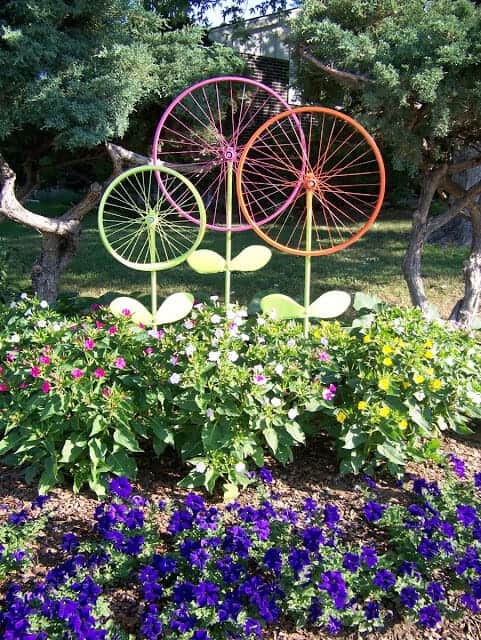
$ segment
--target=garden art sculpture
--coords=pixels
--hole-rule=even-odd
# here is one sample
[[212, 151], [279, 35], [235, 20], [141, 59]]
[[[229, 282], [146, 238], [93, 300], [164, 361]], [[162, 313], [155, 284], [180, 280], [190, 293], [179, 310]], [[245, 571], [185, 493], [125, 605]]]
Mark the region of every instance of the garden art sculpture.
[[[177, 266], [185, 261], [199, 274], [225, 273], [224, 304], [230, 305], [232, 271], [256, 271], [269, 262], [271, 251], [264, 245], [250, 245], [232, 258], [232, 233], [252, 230], [266, 243], [280, 251], [305, 258], [303, 305], [286, 295], [277, 293], [265, 296], [260, 300], [261, 311], [278, 319], [303, 318], [304, 334], [308, 334], [310, 318], [333, 318], [342, 315], [350, 305], [350, 295], [343, 291], [328, 291], [311, 302], [311, 258], [334, 253], [354, 244], [370, 227], [380, 211], [385, 191], [385, 172], [381, 155], [375, 141], [358, 122], [339, 111], [317, 106], [292, 108], [271, 89], [257, 81], [237, 76], [222, 76], [198, 82], [178, 95], [160, 117], [153, 140], [152, 164], [128, 170], [110, 184], [99, 206], [99, 227], [102, 240], [109, 253], [127, 267], [151, 272], [151, 311], [134, 298], [121, 296], [111, 303], [112, 312], [130, 314], [135, 322], [153, 326], [181, 319], [191, 311], [194, 297], [188, 292], [174, 293], [157, 308], [157, 271]], [[225, 257], [209, 249], [198, 249], [206, 229], [225, 233]]]

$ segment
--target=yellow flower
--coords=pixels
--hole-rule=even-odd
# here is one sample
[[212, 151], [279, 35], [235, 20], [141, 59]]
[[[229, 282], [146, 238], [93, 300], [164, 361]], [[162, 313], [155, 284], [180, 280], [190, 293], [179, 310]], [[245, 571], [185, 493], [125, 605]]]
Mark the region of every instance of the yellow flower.
[[379, 410], [379, 414], [384, 418], [386, 418], [389, 416], [390, 412], [390, 408], [386, 406], [382, 406]]
[[392, 366], [393, 362], [391, 358], [389, 357], [387, 357], [383, 359], [383, 364], [388, 367]]
[[378, 381], [378, 385], [379, 389], [386, 391], [389, 389], [390, 385], [390, 380], [387, 378], [380, 378]]
[[341, 410], [336, 416], [336, 420], [341, 424], [343, 424], [345, 421], [347, 417], [347, 413]]
[[431, 376], [432, 375], [434, 374], [434, 369], [431, 367], [430, 367], [426, 369], [426, 373]]
[[427, 339], [424, 346], [428, 349], [430, 349], [433, 345], [433, 344], [432, 340], [428, 339], [428, 341]]
[[363, 338], [363, 343], [367, 344], [368, 343], [371, 341], [371, 338], [369, 334], [366, 334]]
[[441, 380], [436, 378], [437, 379], [432, 380], [432, 381], [430, 386], [433, 391], [437, 391], [442, 388], [443, 384]]
[[422, 384], [425, 380], [424, 376], [420, 374], [415, 374], [413, 378], [414, 382], [417, 384]]
[[357, 406], [358, 410], [362, 410], [361, 411], [367, 408], [368, 407], [368, 403], [366, 401], [362, 400], [360, 401], [359, 401]]
[[430, 350], [426, 350], [424, 354], [425, 358], [429, 359], [433, 359], [434, 357], [434, 355], [432, 351]]
[[402, 387], [405, 389], [409, 388], [410, 386], [409, 382], [405, 381], [402, 382]]
[[401, 419], [398, 423], [398, 427], [402, 430], [404, 430], [407, 428], [408, 424], [407, 420], [405, 419]]
[[388, 345], [384, 345], [382, 348], [382, 352], [384, 355], [388, 355], [392, 353], [393, 351], [392, 347]]

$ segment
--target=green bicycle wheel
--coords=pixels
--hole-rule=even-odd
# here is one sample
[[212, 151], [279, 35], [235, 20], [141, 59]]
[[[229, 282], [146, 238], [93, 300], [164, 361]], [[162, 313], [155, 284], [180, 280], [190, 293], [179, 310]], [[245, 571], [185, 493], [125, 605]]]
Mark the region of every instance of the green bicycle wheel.
[[[206, 217], [205, 208], [201, 197], [191, 182], [177, 171], [164, 167], [147, 165], [131, 169], [118, 176], [107, 188], [100, 203], [98, 213], [98, 224], [101, 239], [107, 251], [117, 260], [124, 265], [135, 270], [152, 272], [172, 268], [184, 262], [198, 247], [203, 237], [206, 226]], [[179, 211], [188, 211], [188, 217]], [[176, 206], [172, 204], [174, 193]]]

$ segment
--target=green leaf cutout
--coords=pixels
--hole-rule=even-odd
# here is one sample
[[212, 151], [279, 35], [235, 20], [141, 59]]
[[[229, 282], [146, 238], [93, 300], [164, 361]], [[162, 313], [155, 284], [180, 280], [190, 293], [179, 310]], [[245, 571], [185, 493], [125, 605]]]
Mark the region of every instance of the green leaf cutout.
[[242, 250], [231, 262], [231, 270], [234, 271], [247, 272], [259, 270], [265, 266], [269, 261], [272, 255], [272, 253], [270, 249], [262, 245], [251, 245]]
[[193, 270], [200, 274], [206, 274], [221, 273], [226, 270], [226, 261], [221, 255], [216, 252], [211, 250], [202, 249], [194, 252], [187, 258], [187, 262]]
[[314, 301], [308, 308], [307, 312], [309, 317], [314, 317], [326, 319], [335, 318], [343, 314], [351, 304], [351, 298], [349, 294], [343, 291], [333, 290], [323, 294]]
[[281, 320], [306, 317], [304, 307], [288, 296], [283, 294], [269, 294], [261, 299], [260, 304], [263, 313], [274, 316], [276, 320]]
[[184, 318], [192, 309], [194, 301], [194, 297], [192, 294], [185, 292], [177, 292], [167, 297], [156, 312], [156, 324], [163, 324], [175, 322]]
[[125, 296], [114, 299], [110, 304], [110, 308], [113, 313], [118, 316], [122, 315], [126, 315], [125, 310], [130, 311], [130, 318], [136, 323], [141, 323], [145, 325], [151, 325], [153, 320], [151, 312], [147, 310], [143, 304], [132, 298]]

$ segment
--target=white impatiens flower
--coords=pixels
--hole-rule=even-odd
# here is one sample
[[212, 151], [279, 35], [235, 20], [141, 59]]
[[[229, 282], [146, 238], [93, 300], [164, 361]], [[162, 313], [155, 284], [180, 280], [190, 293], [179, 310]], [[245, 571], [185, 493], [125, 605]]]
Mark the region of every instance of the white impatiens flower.
[[218, 362], [220, 358], [221, 354], [220, 351], [210, 351], [208, 355], [208, 360], [211, 362]]
[[214, 333], [215, 336], [218, 340], [222, 338], [224, 334], [223, 330], [219, 328], [217, 328]]
[[181, 375], [178, 373], [173, 373], [169, 378], [169, 382], [172, 384], [177, 384], [179, 383], [181, 379]]
[[284, 370], [284, 365], [280, 364], [277, 364], [274, 370], [276, 374], [280, 376], [283, 374]]
[[44, 309], [48, 308], [49, 305], [47, 301], [45, 300], [41, 300], [39, 304], [42, 309]]
[[194, 328], [195, 324], [192, 319], [188, 319], [184, 321], [184, 327], [189, 330]]
[[217, 295], [211, 295], [210, 298], [211, 301], [215, 303], [216, 302], [219, 300], [219, 296]]
[[32, 315], [32, 310], [33, 309], [29, 308], [25, 311], [24, 316], [27, 317], [28, 317]]
[[24, 292], [23, 291], [20, 295], [20, 299], [25, 300], [28, 298], [28, 294]]
[[281, 399], [277, 397], [273, 397], [270, 402], [273, 407], [280, 407], [282, 403]]
[[229, 351], [227, 356], [229, 361], [233, 363], [237, 361], [239, 357], [239, 354], [235, 351]]
[[189, 357], [193, 356], [193, 355], [195, 351], [195, 346], [191, 343], [186, 346], [184, 351], [185, 355]]
[[10, 337], [8, 341], [11, 343], [19, 343], [20, 341], [20, 337], [18, 333], [13, 333]]
[[297, 407], [292, 407], [288, 412], [288, 417], [290, 420], [294, 420], [299, 414]]
[[250, 339], [248, 334], [244, 333], [243, 332], [240, 336], [241, 340], [244, 342], [249, 342]]
[[47, 321], [42, 319], [37, 322], [37, 327], [40, 328], [45, 328], [47, 325]]
[[199, 473], [203, 473], [206, 471], [207, 467], [205, 463], [203, 462], [199, 462], [195, 465], [194, 470]]
[[237, 473], [241, 473], [245, 472], [246, 468], [245, 464], [242, 462], [237, 462], [234, 468]]
[[221, 316], [218, 314], [213, 314], [210, 319], [211, 323], [214, 324], [219, 324], [221, 321]]
[[257, 319], [257, 324], [258, 326], [262, 326], [265, 325], [266, 321], [265, 320], [262, 316], [259, 316]]
[[17, 305], [17, 304], [15, 301], [11, 301], [9, 305], [9, 308], [12, 309], [16, 307]]
[[226, 318], [229, 320], [233, 320], [236, 316], [236, 312], [235, 312], [231, 309], [227, 309], [226, 312]]
[[214, 410], [211, 408], [207, 408], [205, 413], [206, 417], [210, 420], [213, 420], [214, 418]]
[[52, 325], [52, 329], [55, 331], [59, 331], [62, 328], [63, 324], [64, 323], [54, 322]]
[[290, 338], [289, 338], [286, 343], [288, 347], [292, 347], [296, 346], [296, 343], [294, 339]]

